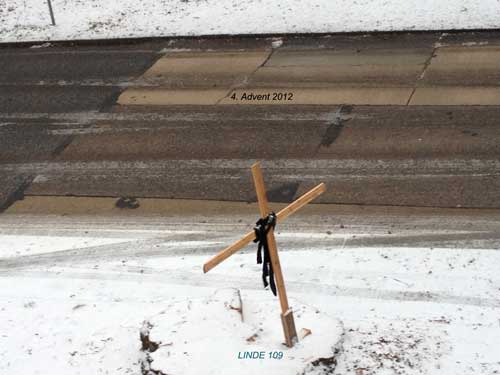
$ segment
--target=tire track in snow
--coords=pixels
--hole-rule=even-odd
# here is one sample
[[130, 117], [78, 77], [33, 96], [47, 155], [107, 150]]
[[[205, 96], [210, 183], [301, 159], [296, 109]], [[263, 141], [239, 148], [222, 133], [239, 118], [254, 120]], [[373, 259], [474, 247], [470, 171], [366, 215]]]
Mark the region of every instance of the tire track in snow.
[[[109, 269], [101, 272], [83, 270], [79, 272], [72, 270], [60, 270], [56, 272], [30, 271], [16, 272], [16, 276], [39, 278], [107, 280], [107, 281], [153, 283], [185, 285], [197, 287], [212, 288], [224, 288], [230, 285], [236, 286], [241, 289], [256, 290], [263, 290], [258, 274], [255, 278], [241, 277], [219, 274], [203, 275], [200, 264], [200, 272], [177, 271], [169, 269], [168, 272], [145, 267], [138, 267], [132, 272], [123, 273], [123, 269], [109, 272]], [[331, 284], [304, 282], [287, 281], [287, 289], [289, 293], [313, 294], [326, 295], [332, 297], [342, 297], [391, 301], [421, 302], [476, 306], [481, 307], [500, 307], [500, 299], [495, 299], [470, 296], [459, 296], [448, 293], [421, 291], [404, 291], [370, 288], [357, 288], [340, 286]], [[0, 272], [0, 277], [12, 277], [12, 272]]]

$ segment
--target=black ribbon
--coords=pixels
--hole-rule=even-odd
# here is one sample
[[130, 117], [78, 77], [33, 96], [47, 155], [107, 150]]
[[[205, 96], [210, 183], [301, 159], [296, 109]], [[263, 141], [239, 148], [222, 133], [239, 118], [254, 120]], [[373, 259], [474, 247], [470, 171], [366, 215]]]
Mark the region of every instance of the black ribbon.
[[[256, 238], [253, 242], [258, 243], [257, 258], [257, 264], [263, 264], [262, 275], [262, 279], [265, 288], [269, 285], [271, 290], [275, 296], [277, 295], [273, 269], [268, 246], [267, 235], [270, 230], [275, 228], [276, 224], [276, 214], [272, 212], [265, 218], [261, 218], [256, 222], [256, 226], [254, 228]], [[263, 258], [262, 255], [262, 249], [263, 251]]]

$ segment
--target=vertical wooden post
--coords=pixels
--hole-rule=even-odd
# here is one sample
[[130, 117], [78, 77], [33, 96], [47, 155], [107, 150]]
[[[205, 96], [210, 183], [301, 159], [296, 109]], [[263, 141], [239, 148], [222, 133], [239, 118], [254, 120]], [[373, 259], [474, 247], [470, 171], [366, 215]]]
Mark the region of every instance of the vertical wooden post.
[[[281, 268], [273, 228], [268, 233], [267, 238], [272, 266], [276, 280], [276, 284], [281, 307], [281, 317], [287, 347], [293, 347], [295, 341], [297, 341], [297, 335], [292, 311], [289, 307], [283, 276]], [[270, 211], [262, 174], [259, 163], [255, 163], [251, 168], [259, 206], [260, 214], [263, 218], [269, 215]]]

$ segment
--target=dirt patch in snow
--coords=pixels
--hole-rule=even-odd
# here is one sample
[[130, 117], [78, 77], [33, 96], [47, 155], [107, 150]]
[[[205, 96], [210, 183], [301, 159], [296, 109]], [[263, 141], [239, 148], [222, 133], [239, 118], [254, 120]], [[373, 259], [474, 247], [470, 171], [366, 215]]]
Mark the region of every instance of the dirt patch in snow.
[[418, 322], [412, 319], [398, 321], [384, 327], [380, 327], [375, 323], [368, 324], [364, 327], [346, 330], [344, 349], [342, 356], [339, 360], [339, 367], [335, 373], [353, 373], [357, 375], [365, 375], [386, 374], [403, 375], [439, 372], [441, 358], [452, 350], [449, 343], [444, 339], [447, 335], [445, 327], [436, 328], [432, 333]]

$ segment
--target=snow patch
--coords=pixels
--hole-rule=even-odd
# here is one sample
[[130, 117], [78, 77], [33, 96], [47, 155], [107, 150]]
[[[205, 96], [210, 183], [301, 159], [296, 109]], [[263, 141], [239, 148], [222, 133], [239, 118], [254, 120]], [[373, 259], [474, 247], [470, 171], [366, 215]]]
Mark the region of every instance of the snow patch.
[[117, 238], [104, 238], [82, 237], [43, 236], [15, 235], [0, 235], [0, 258], [9, 258], [62, 251], [69, 250], [74, 250], [83, 248], [127, 242], [131, 239]]
[[283, 42], [284, 41], [280, 38], [275, 38], [274, 40], [273, 38], [272, 44], [272, 48], [275, 49], [276, 49], [282, 46]]
[[237, 34], [318, 33], [380, 31], [466, 29], [492, 29], [500, 27], [500, 8], [497, 0], [444, 0], [438, 1], [402, 0], [359, 0], [354, 2], [349, 0], [290, 0], [272, 1], [252, 0], [243, 1], [223, 0], [190, 1], [182, 0], [126, 0], [116, 1], [94, 0], [52, 0], [56, 24], [52, 27], [46, 1], [36, 0], [9, 0], [7, 8], [4, 0], [0, 0], [0, 42], [43, 41], [59, 40], [124, 38]]
[[[302, 338], [292, 349], [284, 346], [278, 299], [265, 293], [261, 298], [243, 298], [243, 304], [238, 290], [230, 288], [218, 290], [209, 297], [202, 299], [188, 299], [184, 301], [171, 303], [162, 311], [145, 322], [140, 332], [142, 346], [145, 356], [142, 365], [143, 374], [205, 374], [210, 375], [271, 373], [275, 375], [331, 373], [336, 365], [336, 355], [340, 352], [343, 335], [343, 327], [340, 321], [329, 317], [325, 312], [291, 299], [297, 328], [307, 326]], [[264, 352], [264, 359], [244, 359], [244, 352]], [[270, 353], [282, 353], [280, 358], [270, 358]]]

